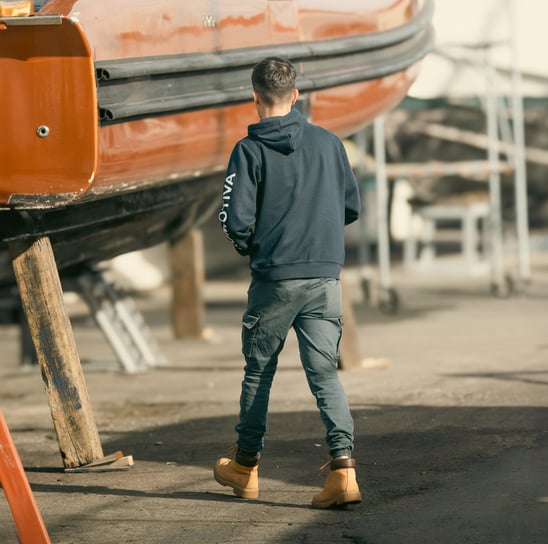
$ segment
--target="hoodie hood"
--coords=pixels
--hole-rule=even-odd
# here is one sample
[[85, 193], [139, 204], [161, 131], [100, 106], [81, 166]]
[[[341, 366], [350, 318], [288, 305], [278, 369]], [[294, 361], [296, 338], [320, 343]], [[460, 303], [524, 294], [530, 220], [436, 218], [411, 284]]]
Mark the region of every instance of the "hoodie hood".
[[252, 139], [262, 142], [267, 147], [287, 155], [291, 153], [300, 146], [302, 139], [304, 126], [306, 122], [305, 118], [294, 108], [289, 113], [284, 116], [280, 116], [264, 118], [258, 123], [249, 125], [248, 130], [248, 136]]

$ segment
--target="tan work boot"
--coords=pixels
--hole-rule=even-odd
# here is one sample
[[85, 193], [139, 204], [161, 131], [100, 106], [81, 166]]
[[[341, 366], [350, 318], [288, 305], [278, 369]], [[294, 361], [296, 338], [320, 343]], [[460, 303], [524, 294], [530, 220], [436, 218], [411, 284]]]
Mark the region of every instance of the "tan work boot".
[[329, 463], [330, 468], [330, 472], [322, 490], [313, 497], [312, 504], [313, 508], [323, 509], [335, 506], [358, 503], [362, 500], [361, 494], [356, 479], [356, 464], [355, 459], [349, 458], [336, 458]]
[[257, 498], [259, 494], [258, 483], [258, 463], [253, 467], [243, 466], [234, 460], [227, 458], [221, 458], [217, 460], [214, 469], [214, 476], [217, 482], [224, 486], [232, 487], [234, 494], [239, 497], [246, 499], [252, 499]]

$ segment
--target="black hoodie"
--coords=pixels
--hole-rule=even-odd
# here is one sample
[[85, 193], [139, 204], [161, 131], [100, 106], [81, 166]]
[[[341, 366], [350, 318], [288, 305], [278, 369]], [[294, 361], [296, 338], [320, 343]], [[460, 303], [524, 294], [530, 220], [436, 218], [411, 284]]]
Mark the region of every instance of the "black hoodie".
[[310, 123], [294, 108], [286, 116], [268, 117], [248, 127], [248, 136], [237, 143], [230, 157], [219, 216], [224, 232], [240, 254], [250, 256], [250, 266], [253, 277], [263, 280], [276, 280], [323, 277], [338, 278], [344, 259], [344, 226], [356, 220], [360, 211], [360, 199], [357, 184], [341, 141], [331, 132]]

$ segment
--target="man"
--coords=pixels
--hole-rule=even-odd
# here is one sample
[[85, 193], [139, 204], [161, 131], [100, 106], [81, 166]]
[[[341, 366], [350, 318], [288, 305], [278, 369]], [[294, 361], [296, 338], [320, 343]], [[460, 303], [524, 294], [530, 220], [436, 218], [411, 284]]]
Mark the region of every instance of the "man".
[[307, 122], [294, 106], [298, 96], [295, 68], [288, 60], [275, 57], [262, 60], [252, 71], [253, 96], [260, 121], [248, 127], [248, 136], [237, 143], [230, 157], [219, 216], [225, 234], [241, 255], [249, 255], [252, 280], [248, 292], [248, 303], [242, 325], [242, 349], [246, 363], [240, 401], [240, 417], [236, 429], [238, 436], [234, 459], [220, 458], [215, 465], [214, 476], [220, 484], [231, 487], [238, 497], [258, 498], [258, 464], [263, 445], [269, 396], [280, 353], [290, 328], [296, 331], [301, 361], [326, 429], [326, 440], [331, 455], [330, 472], [322, 491], [312, 498], [312, 507], [322, 508], [359, 502], [361, 498], [355, 475], [355, 461], [351, 456], [353, 445], [353, 422], [345, 394], [337, 374], [338, 348], [342, 330], [342, 310], [339, 275], [344, 259], [344, 226], [359, 218], [360, 200], [357, 185], [342, 143], [334, 134]]

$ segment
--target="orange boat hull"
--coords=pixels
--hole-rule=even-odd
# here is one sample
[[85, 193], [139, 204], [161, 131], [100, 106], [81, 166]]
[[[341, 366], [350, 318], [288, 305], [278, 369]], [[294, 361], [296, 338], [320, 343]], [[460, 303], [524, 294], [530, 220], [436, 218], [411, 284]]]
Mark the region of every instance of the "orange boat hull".
[[[267, 47], [283, 53], [285, 45], [316, 44], [353, 36], [362, 36], [403, 26], [417, 14], [414, 0], [377, 2], [377, 9], [367, 9], [358, 1], [341, 2], [337, 8], [311, 8], [316, 2], [240, 0], [236, 2], [194, 2], [182, 9], [176, 0], [158, 0], [136, 8], [132, 0], [50, 0], [34, 18], [35, 24], [14, 24], [7, 19], [0, 34], [0, 69], [11, 76], [0, 83], [0, 100], [7, 105], [9, 145], [0, 147], [0, 202], [15, 207], [48, 207], [76, 201], [89, 191], [96, 195], [210, 174], [223, 169], [231, 149], [247, 125], [256, 120], [247, 79], [244, 83], [249, 89], [234, 103], [223, 104], [222, 99], [207, 107], [174, 108], [146, 116], [138, 114], [99, 123], [101, 91], [110, 92], [112, 80], [97, 89], [94, 70], [114, 62], [133, 60], [142, 65], [176, 59], [179, 64], [210, 56], [236, 51], [241, 56]], [[308, 96], [311, 120], [342, 135], [351, 134], [403, 98], [416, 74], [416, 64], [381, 78], [310, 92]], [[139, 87], [150, 86], [149, 94], [163, 93], [158, 75], [144, 73], [121, 84], [122, 102], [126, 109], [139, 99]], [[307, 59], [299, 63], [302, 79], [309, 77]], [[240, 63], [247, 73], [254, 60], [252, 55]], [[216, 82], [204, 77], [204, 92]], [[222, 66], [216, 77], [225, 77]], [[225, 85], [234, 84], [227, 77]], [[191, 92], [200, 94], [199, 86]]]
[[226, 1], [196, 0], [181, 7], [179, 0], [156, 0], [137, 4], [132, 0], [50, 0], [32, 17], [0, 17], [0, 73], [0, 100], [3, 105], [3, 133], [9, 135], [0, 146], [0, 241], [46, 235], [52, 239], [60, 267], [95, 261], [185, 234], [215, 207], [220, 177], [234, 144], [257, 118], [251, 99], [250, 72], [255, 62], [270, 54], [290, 57], [299, 69], [298, 84], [302, 98], [300, 106], [312, 120], [344, 137], [367, 125], [374, 117], [395, 105], [406, 93], [417, 74], [417, 63], [431, 47], [431, 0], [420, 6], [416, 0], [377, 0], [373, 9], [361, 0], [346, 0], [336, 3], [319, 0], [238, 0]]

